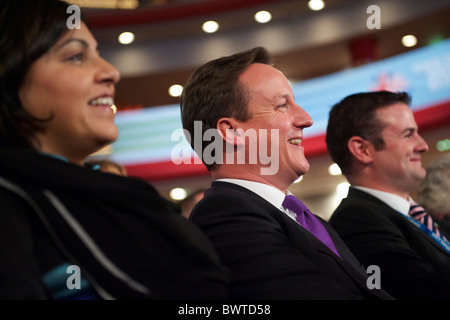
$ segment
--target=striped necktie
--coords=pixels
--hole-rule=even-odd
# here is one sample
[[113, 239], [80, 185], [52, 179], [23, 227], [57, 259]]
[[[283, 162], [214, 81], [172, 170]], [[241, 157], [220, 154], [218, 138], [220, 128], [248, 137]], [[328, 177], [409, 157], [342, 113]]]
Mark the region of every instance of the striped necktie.
[[448, 241], [444, 235], [439, 231], [438, 226], [433, 220], [431, 216], [426, 212], [424, 208], [417, 204], [418, 203], [413, 202], [410, 207], [410, 211], [409, 212], [410, 216], [421, 223], [433, 232], [439, 237], [445, 241], [449, 242]]

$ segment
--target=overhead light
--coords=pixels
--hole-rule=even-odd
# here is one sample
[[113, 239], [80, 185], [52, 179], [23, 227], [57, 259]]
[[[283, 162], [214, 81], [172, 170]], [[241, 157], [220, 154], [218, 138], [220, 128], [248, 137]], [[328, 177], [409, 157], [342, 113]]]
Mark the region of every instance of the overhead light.
[[183, 200], [187, 195], [188, 194], [186, 189], [177, 187], [172, 189], [169, 194], [171, 198], [171, 199], [176, 200]]
[[212, 33], [216, 32], [219, 28], [219, 24], [215, 21], [208, 21], [202, 24], [202, 30], [207, 33]]
[[417, 38], [413, 35], [406, 35], [402, 37], [402, 44], [406, 47], [412, 47], [416, 45], [417, 43]]
[[254, 19], [259, 23], [266, 23], [270, 21], [272, 17], [271, 13], [267, 11], [260, 11], [255, 14]]
[[341, 175], [342, 173], [340, 167], [335, 163], [334, 163], [328, 167], [328, 171], [330, 175], [336, 176], [337, 175]]
[[338, 184], [336, 188], [336, 191], [339, 197], [344, 198], [347, 196], [350, 185], [348, 182], [343, 182], [339, 184]]
[[183, 86], [176, 84], [170, 87], [168, 91], [170, 96], [174, 97], [178, 97], [181, 96], [183, 90]]
[[311, 10], [316, 11], [322, 10], [324, 8], [325, 4], [323, 0], [311, 0], [308, 2], [308, 6]]
[[129, 44], [133, 42], [135, 38], [134, 34], [130, 32], [124, 32], [119, 35], [118, 39], [121, 44]]

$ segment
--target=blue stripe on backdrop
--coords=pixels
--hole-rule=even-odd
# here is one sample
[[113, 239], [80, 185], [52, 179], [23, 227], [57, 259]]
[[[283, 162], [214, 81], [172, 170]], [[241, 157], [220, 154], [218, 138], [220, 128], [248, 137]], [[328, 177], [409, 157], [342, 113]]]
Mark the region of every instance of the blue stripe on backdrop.
[[[314, 125], [304, 131], [305, 138], [321, 135], [325, 133], [328, 120], [328, 113], [331, 107], [346, 96], [354, 93], [379, 90], [400, 91], [408, 91], [412, 96], [412, 111], [418, 111], [450, 100], [450, 39], [380, 61], [321, 77], [291, 84], [297, 103], [309, 113], [314, 121]], [[190, 149], [186, 140], [177, 135], [171, 138], [174, 131], [182, 129], [179, 105], [169, 105], [164, 106], [117, 112], [116, 121], [120, 134], [118, 139], [112, 146], [111, 156], [114, 160], [124, 164], [152, 163], [171, 160], [171, 153], [175, 146], [185, 145]]]

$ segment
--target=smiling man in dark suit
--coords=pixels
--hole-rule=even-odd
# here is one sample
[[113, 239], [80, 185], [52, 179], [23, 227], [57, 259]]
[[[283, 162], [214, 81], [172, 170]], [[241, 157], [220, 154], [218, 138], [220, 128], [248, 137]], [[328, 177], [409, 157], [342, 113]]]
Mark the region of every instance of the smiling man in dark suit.
[[191, 76], [184, 89], [181, 101], [182, 120], [187, 138], [212, 175], [215, 180], [192, 212], [191, 220], [198, 225], [211, 240], [223, 262], [232, 272], [230, 299], [391, 299], [383, 289], [369, 289], [367, 285], [368, 276], [365, 269], [357, 260], [335, 232], [326, 222], [312, 214], [304, 208], [297, 213], [286, 200], [289, 185], [310, 169], [302, 147], [303, 129], [312, 125], [312, 119], [295, 101], [289, 82], [281, 72], [270, 65], [270, 56], [263, 47], [250, 50], [214, 60], [198, 68]]
[[450, 236], [445, 234], [421, 208], [415, 204], [410, 195], [425, 177], [426, 172], [421, 163], [421, 155], [428, 150], [428, 146], [418, 132], [418, 128], [412, 111], [409, 107], [411, 97], [405, 92], [396, 93], [383, 91], [360, 93], [348, 96], [334, 106], [330, 111], [326, 137], [327, 146], [332, 158], [339, 166], [351, 185], [348, 196], [341, 202], [329, 221], [362, 264], [379, 266], [382, 286], [397, 299], [450, 299], [450, 244], [447, 240]]

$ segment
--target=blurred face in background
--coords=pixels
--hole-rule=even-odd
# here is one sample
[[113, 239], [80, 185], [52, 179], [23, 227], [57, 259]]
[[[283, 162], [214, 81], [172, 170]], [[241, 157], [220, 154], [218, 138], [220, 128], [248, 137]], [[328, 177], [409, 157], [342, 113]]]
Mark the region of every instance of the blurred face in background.
[[34, 117], [42, 119], [52, 119], [45, 123], [43, 132], [35, 133], [40, 144], [36, 146], [40, 151], [52, 154], [62, 155], [72, 162], [82, 164], [85, 157], [117, 139], [119, 131], [114, 123], [114, 113], [112, 107], [115, 91], [115, 84], [119, 81], [120, 75], [117, 69], [101, 58], [97, 49], [97, 42], [85, 24], [82, 24], [80, 29], [74, 29], [67, 32], [51, 49], [32, 64], [19, 91], [19, 96], [24, 109]]

